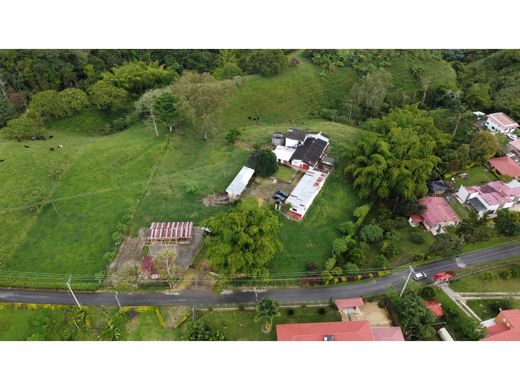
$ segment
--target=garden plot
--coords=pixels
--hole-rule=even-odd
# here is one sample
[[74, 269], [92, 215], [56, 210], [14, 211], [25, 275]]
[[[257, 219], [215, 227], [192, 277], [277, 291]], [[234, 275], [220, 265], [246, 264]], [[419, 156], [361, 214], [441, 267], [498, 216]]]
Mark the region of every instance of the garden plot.
[[287, 192], [289, 195], [301, 178], [303, 173], [298, 171], [290, 184], [287, 182], [278, 180], [274, 178], [267, 178], [255, 176], [251, 181], [248, 187], [244, 192], [243, 196], [249, 196], [254, 197], [268, 203], [270, 202], [272, 203], [274, 202], [272, 198], [276, 191], [281, 190]]

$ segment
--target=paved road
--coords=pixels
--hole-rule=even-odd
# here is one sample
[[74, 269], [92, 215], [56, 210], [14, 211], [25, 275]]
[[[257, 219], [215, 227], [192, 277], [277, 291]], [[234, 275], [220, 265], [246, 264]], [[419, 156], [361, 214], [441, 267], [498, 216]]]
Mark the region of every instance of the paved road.
[[[127, 306], [151, 305], [158, 306], [175, 305], [179, 306], [189, 305], [228, 304], [252, 303], [263, 297], [270, 297], [284, 303], [293, 302], [304, 302], [372, 295], [383, 293], [391, 286], [398, 288], [402, 286], [408, 273], [404, 271], [378, 279], [339, 286], [323, 288], [285, 288], [251, 291], [233, 291], [225, 292], [217, 296], [205, 290], [188, 290], [175, 294], [153, 293], [119, 293], [119, 299], [122, 305]], [[464, 254], [454, 260], [448, 259], [418, 267], [415, 270], [426, 272], [429, 276], [442, 271], [454, 271], [463, 268], [497, 260], [520, 256], [520, 244], [514, 243]], [[35, 290], [9, 289], [0, 289], [0, 302], [67, 304], [73, 305], [74, 301], [69, 292], [63, 291]], [[98, 306], [116, 306], [117, 302], [113, 293], [101, 292], [94, 293], [76, 293], [77, 297], [81, 305]]]

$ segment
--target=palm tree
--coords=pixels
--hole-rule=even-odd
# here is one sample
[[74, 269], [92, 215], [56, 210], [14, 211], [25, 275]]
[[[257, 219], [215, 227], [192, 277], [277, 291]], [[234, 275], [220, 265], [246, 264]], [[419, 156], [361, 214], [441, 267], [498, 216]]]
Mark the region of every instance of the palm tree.
[[280, 314], [277, 302], [268, 298], [262, 298], [256, 307], [256, 315], [255, 320], [256, 322], [263, 321], [262, 331], [266, 333], [270, 333], [272, 326], [273, 318], [281, 315]]

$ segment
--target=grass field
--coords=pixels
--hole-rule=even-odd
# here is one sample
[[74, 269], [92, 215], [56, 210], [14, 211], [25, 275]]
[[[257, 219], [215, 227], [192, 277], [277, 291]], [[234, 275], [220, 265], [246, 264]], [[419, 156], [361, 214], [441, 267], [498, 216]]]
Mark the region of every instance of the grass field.
[[284, 166], [280, 166], [274, 175], [278, 180], [279, 180], [287, 182], [291, 182], [291, 178], [295, 172], [294, 170], [288, 167]]
[[[511, 268], [512, 266], [499, 268], [460, 278], [452, 282], [450, 285], [455, 291], [466, 292], [520, 292], [520, 278], [516, 278], [512, 277], [508, 279], [504, 279], [501, 274]], [[520, 268], [520, 263], [515, 266]]]
[[[467, 301], [468, 306], [483, 320], [494, 318], [499, 312], [496, 308], [503, 307], [508, 307], [506, 303], [509, 303], [509, 301], [499, 300], [494, 300], [488, 299], [486, 300], [471, 300]], [[520, 300], [511, 300], [513, 308], [520, 309]]]
[[[9, 341], [22, 341], [32, 339], [47, 340], [61, 340], [68, 339], [67, 329], [72, 327], [66, 316], [69, 307], [63, 306], [3, 304], [0, 307], [0, 340]], [[220, 330], [229, 341], [241, 340], [262, 341], [276, 340], [275, 324], [270, 334], [266, 334], [261, 331], [261, 323], [255, 322], [255, 310], [237, 311], [218, 311], [198, 311], [196, 315], [215, 330]], [[127, 318], [121, 330], [120, 340], [137, 341], [170, 340], [182, 340], [188, 321], [177, 327], [163, 327], [159, 321], [154, 307], [142, 307], [133, 309], [133, 318]], [[281, 316], [275, 318], [274, 323], [291, 323], [340, 321], [340, 316], [337, 310], [329, 307], [324, 307], [325, 313], [320, 315], [318, 307], [296, 307], [290, 316], [287, 308], [280, 308]], [[87, 327], [80, 330], [74, 334], [73, 340], [83, 341], [88, 340], [98, 340], [109, 319], [117, 312], [117, 308], [87, 307]]]
[[[32, 154], [29, 158], [20, 151], [13, 152], [13, 171], [1, 171], [7, 181], [12, 180], [8, 193], [11, 208], [16, 209], [5, 218], [12, 220], [20, 215], [23, 223], [5, 239], [11, 254], [5, 263], [7, 271], [29, 271], [37, 273], [76, 274], [94, 274], [105, 269], [106, 264], [102, 260], [103, 254], [113, 248], [112, 234], [121, 220], [140, 197], [145, 187], [152, 168], [161, 156], [161, 151], [166, 141], [163, 137], [157, 138], [145, 130], [142, 125], [137, 125], [124, 132], [108, 136], [94, 137], [72, 134], [59, 122], [50, 128], [50, 132], [55, 134], [54, 143], [61, 143], [65, 147], [54, 152], [48, 151], [52, 141], [29, 141], [30, 149], [23, 150]], [[47, 202], [37, 214], [20, 209], [24, 203], [18, 199], [30, 180], [44, 183]], [[21, 144], [3, 141], [7, 149], [21, 148]], [[60, 179], [55, 172], [60, 167]], [[26, 169], [19, 168], [28, 164]]]

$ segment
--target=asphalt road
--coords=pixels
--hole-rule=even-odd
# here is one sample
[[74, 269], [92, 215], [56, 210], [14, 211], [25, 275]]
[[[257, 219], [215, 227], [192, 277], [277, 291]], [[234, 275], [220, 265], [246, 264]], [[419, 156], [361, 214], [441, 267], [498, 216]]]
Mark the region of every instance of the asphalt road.
[[[175, 305], [179, 306], [252, 303], [263, 297], [273, 298], [282, 303], [321, 301], [331, 299], [374, 295], [383, 293], [391, 286], [398, 288], [402, 287], [408, 274], [404, 271], [381, 278], [347, 285], [330, 287], [300, 288], [284, 288], [264, 290], [234, 291], [226, 291], [219, 295], [214, 294], [205, 290], [187, 290], [180, 293], [167, 294], [163, 293], [118, 293], [119, 302], [124, 306], [140, 306], [145, 305], [160, 306]], [[520, 256], [520, 244], [514, 243], [464, 254], [454, 259], [447, 259], [417, 267], [415, 271], [422, 271], [431, 276], [436, 273], [443, 271], [456, 271], [465, 267], [478, 265], [488, 262]], [[73, 305], [75, 303], [70, 293], [66, 291], [13, 289], [0, 289], [0, 302], [6, 302]], [[114, 293], [104, 292], [76, 293], [77, 298], [81, 305], [96, 306], [117, 306], [117, 301]]]

